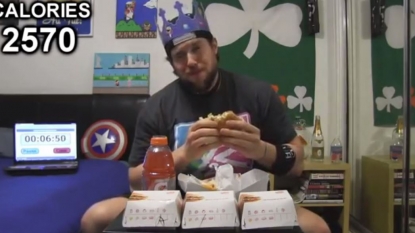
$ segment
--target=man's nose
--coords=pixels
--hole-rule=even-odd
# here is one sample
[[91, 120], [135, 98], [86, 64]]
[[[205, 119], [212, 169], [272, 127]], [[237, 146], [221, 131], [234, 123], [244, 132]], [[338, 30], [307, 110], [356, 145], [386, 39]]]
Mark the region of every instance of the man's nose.
[[191, 67], [196, 65], [197, 63], [193, 56], [190, 54], [188, 54], [187, 63], [188, 66]]

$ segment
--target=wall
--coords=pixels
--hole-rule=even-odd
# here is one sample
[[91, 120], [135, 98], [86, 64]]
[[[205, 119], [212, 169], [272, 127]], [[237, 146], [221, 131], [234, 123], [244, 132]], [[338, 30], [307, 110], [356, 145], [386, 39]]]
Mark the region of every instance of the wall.
[[[115, 15], [116, 1], [102, 0], [94, 0], [94, 36], [91, 38], [79, 38], [77, 51], [68, 56], [61, 55], [55, 46], [50, 54], [44, 55], [40, 53], [30, 56], [24, 54], [9, 56], [0, 56], [0, 68], [5, 76], [1, 77], [0, 93], [5, 94], [60, 94], [87, 94], [92, 93], [92, 81], [94, 52], [136, 52], [151, 53], [151, 59], [150, 64], [152, 65], [151, 74], [153, 78], [151, 84], [151, 93], [154, 93], [175, 78], [171, 75], [172, 69], [164, 59], [162, 43], [157, 39], [129, 39], [119, 40], [115, 39]], [[20, 21], [20, 25], [30, 24], [35, 22], [27, 21]], [[34, 0], [22, 0], [27, 3], [34, 2]], [[0, 43], [3, 43], [4, 39], [0, 38]], [[21, 68], [24, 63], [24, 69]]]
[[[69, 56], [64, 56], [55, 50], [49, 54], [45, 55], [39, 53], [31, 56], [22, 54], [18, 55], [0, 55], [0, 68], [1, 72], [0, 81], [0, 94], [88, 94], [92, 93], [93, 60], [95, 52], [136, 52], [151, 53], [150, 89], [151, 95], [176, 78], [172, 73], [171, 67], [165, 60], [165, 54], [159, 39], [115, 39], [114, 31], [115, 23], [115, 1], [101, 0], [95, 0], [94, 25], [94, 38], [80, 38], [77, 51]], [[316, 81], [315, 114], [321, 115], [323, 123], [323, 133], [326, 138], [326, 147], [344, 128], [344, 106], [342, 105], [344, 96], [344, 52], [335, 45], [339, 43], [339, 37], [343, 36], [343, 23], [341, 13], [344, 9], [342, 4], [344, 0], [336, 0], [326, 1], [320, 0], [320, 10], [321, 32], [316, 37], [316, 54], [317, 58], [316, 71]], [[0, 43], [4, 43], [4, 38], [0, 38]], [[25, 0], [26, 3], [34, 0]], [[32, 23], [27, 21], [23, 24]]]
[[[350, 14], [348, 17], [350, 20], [349, 29], [350, 33], [349, 35], [351, 50], [349, 51], [350, 61], [349, 72], [350, 70], [350, 91], [351, 113], [349, 126], [350, 134], [350, 144], [351, 142], [350, 152], [354, 158], [352, 162], [354, 184], [353, 185], [353, 215], [360, 217], [359, 211], [361, 200], [360, 191], [361, 181], [361, 159], [362, 155], [373, 155], [375, 156], [388, 155], [389, 146], [391, 135], [393, 128], [387, 127], [374, 127], [373, 111], [372, 70], [371, 64], [370, 15], [370, 0], [351, 0], [348, 7]], [[415, 150], [415, 137], [411, 138], [411, 151]], [[412, 129], [411, 136], [415, 132]]]

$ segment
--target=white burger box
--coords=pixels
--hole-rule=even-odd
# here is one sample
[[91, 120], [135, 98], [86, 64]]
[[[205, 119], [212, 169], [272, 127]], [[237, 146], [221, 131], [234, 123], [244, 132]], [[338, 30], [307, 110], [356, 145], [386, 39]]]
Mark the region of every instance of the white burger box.
[[[263, 171], [258, 169], [253, 169], [241, 175], [239, 174], [234, 174], [233, 168], [231, 164], [228, 164], [217, 167], [216, 174], [213, 180], [215, 181], [217, 188], [215, 191], [234, 191], [236, 200], [238, 197], [240, 192], [261, 191], [265, 191], [268, 189], [269, 177], [269, 173]], [[196, 178], [195, 176], [183, 174], [179, 174], [178, 177], [179, 184], [184, 192], [192, 192], [213, 191], [213, 190], [207, 188], [203, 185], [203, 181]]]
[[199, 192], [187, 192], [184, 200], [185, 204], [182, 221], [182, 229], [213, 228], [235, 228], [240, 226], [239, 217], [236, 204], [235, 193], [232, 191], [203, 191]]
[[173, 191], [134, 191], [131, 195], [126, 206], [123, 219], [122, 226], [126, 228], [175, 228], [180, 226], [181, 222], [181, 213], [183, 200], [179, 191], [171, 190]]
[[296, 210], [293, 200], [288, 191], [284, 190], [279, 191], [248, 192], [241, 192], [240, 194], [238, 202], [238, 207], [242, 209], [241, 226], [242, 230], [272, 228], [291, 228], [298, 226]]

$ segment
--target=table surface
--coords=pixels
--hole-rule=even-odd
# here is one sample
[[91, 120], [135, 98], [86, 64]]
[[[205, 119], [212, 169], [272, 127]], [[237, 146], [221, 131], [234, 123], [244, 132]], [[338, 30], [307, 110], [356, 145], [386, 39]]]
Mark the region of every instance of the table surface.
[[79, 168], [77, 172], [73, 174], [11, 176], [4, 172], [3, 169], [13, 164], [13, 159], [9, 158], [0, 158], [0, 224], [1, 228], [0, 232], [11, 233], [23, 232], [40, 233], [70, 233], [79, 232], [81, 219], [86, 210], [95, 203], [113, 197], [120, 196], [129, 191], [128, 174], [128, 168], [123, 164], [117, 161], [87, 159], [79, 161]]
[[136, 228], [124, 228], [122, 225], [122, 220], [124, 212], [123, 210], [112, 223], [105, 229], [103, 233], [149, 233], [166, 232], [189, 233], [197, 232], [200, 233], [212, 233], [212, 230], [219, 231], [222, 233], [244, 232], [253, 233], [303, 233], [299, 227], [295, 227], [292, 229], [263, 229], [255, 230], [243, 231], [238, 228], [234, 229], [193, 229], [195, 230], [179, 229], [175, 230], [171, 229], [153, 229], [149, 230]]

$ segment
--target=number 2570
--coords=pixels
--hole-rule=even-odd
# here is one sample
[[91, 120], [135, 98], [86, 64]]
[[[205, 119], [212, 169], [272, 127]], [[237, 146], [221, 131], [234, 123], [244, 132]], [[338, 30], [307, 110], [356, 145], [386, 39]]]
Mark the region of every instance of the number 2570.
[[[33, 54], [40, 48], [43, 53], [50, 53], [53, 39], [56, 39], [58, 49], [64, 54], [68, 54], [74, 52], [77, 46], [77, 34], [75, 30], [71, 27], [64, 27], [60, 28], [50, 27], [25, 27], [21, 29], [11, 26], [3, 28], [2, 35], [8, 38], [6, 40], [1, 48], [1, 52], [7, 54], [16, 54], [22, 52], [29, 54]], [[44, 37], [42, 43], [39, 39], [37, 35], [43, 35]]]

